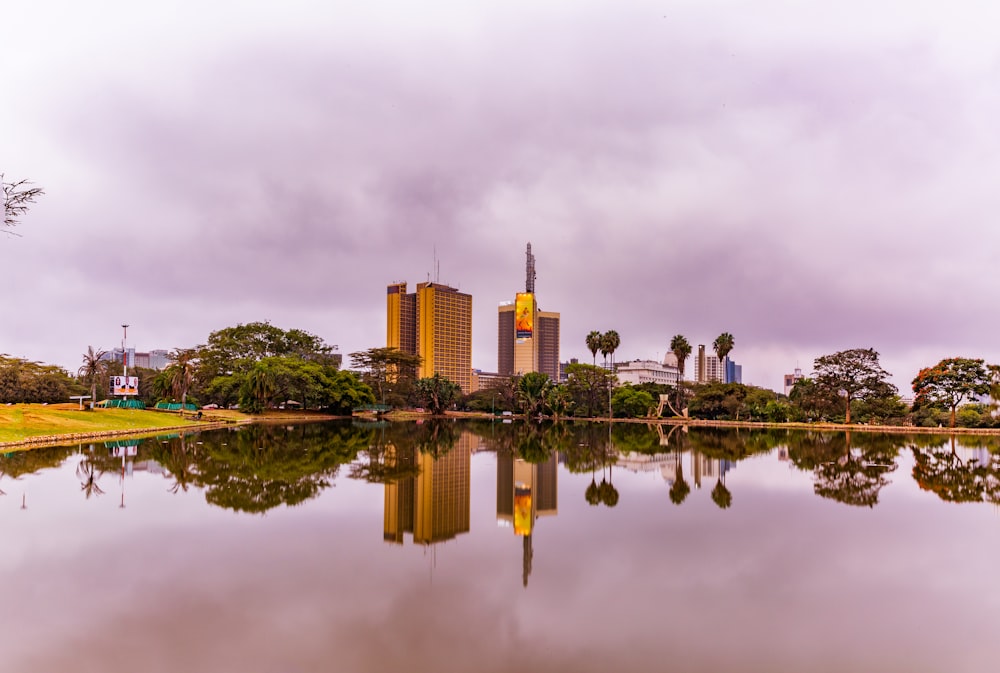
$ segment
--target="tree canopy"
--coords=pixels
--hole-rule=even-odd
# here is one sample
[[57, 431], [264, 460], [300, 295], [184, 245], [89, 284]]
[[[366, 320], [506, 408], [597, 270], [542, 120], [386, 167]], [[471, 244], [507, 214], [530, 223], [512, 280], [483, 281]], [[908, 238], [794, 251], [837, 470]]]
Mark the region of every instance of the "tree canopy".
[[912, 382], [913, 390], [916, 396], [915, 405], [929, 404], [946, 406], [950, 411], [950, 427], [955, 427], [956, 409], [961, 402], [990, 392], [991, 377], [983, 359], [945, 358], [932, 367], [921, 369]]
[[856, 348], [837, 352], [817, 358], [814, 364], [814, 379], [817, 386], [828, 393], [840, 394], [846, 405], [846, 423], [851, 423], [851, 401], [858, 399], [867, 399], [890, 396], [896, 394], [896, 388], [886, 380], [892, 375], [883, 369], [879, 363], [879, 355], [875, 350]]

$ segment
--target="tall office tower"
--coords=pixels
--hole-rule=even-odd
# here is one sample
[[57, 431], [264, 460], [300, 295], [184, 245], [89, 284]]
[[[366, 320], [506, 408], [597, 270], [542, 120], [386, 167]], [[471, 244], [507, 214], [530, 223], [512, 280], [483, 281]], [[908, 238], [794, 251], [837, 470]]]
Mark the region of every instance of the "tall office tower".
[[725, 369], [724, 364], [716, 355], [706, 353], [705, 345], [699, 345], [697, 355], [696, 382], [700, 383], [719, 382], [724, 382]]
[[472, 296], [437, 282], [418, 283], [416, 293], [406, 294], [406, 282], [390, 284], [387, 288], [387, 345], [421, 357], [423, 362], [418, 370], [418, 377], [428, 377], [438, 373], [459, 385], [464, 393], [471, 392], [472, 380]]
[[410, 354], [417, 355], [416, 330], [416, 293], [406, 293], [407, 282], [397, 282], [387, 286], [387, 347], [393, 347]]
[[528, 243], [526, 253], [526, 275], [525, 292], [516, 294], [514, 302], [502, 302], [498, 308], [498, 373], [505, 376], [519, 375], [531, 372], [544, 372], [557, 382], [559, 377], [560, 313], [540, 311], [537, 304], [535, 292], [536, 269], [534, 256]]

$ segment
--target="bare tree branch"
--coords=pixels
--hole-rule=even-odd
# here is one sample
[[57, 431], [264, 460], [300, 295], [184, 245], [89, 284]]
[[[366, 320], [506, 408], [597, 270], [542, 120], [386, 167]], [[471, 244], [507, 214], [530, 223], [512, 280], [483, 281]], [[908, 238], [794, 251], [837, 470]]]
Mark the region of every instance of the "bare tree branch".
[[26, 180], [22, 180], [8, 183], [3, 179], [4, 175], [0, 172], [0, 182], [2, 186], [4, 198], [4, 208], [3, 231], [9, 234], [18, 235], [9, 230], [17, 225], [20, 217], [28, 211], [28, 204], [34, 203], [36, 197], [44, 194], [43, 189], [36, 187], [29, 187], [32, 183]]

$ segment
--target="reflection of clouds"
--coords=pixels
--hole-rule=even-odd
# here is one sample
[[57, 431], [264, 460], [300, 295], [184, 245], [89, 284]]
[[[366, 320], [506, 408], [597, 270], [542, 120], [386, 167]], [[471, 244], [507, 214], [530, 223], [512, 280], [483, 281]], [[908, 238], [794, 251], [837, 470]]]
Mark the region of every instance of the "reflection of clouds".
[[[722, 513], [704, 496], [672, 508], [661, 485], [648, 491], [648, 474], [615, 469], [615, 483], [623, 495], [618, 508], [590, 508], [581, 497], [567, 497], [537, 540], [530, 588], [520, 588], [520, 547], [494, 525], [495, 471], [472, 469], [472, 530], [459, 541], [442, 547], [436, 557], [398, 551], [380, 541], [383, 488], [341, 477], [334, 488], [297, 508], [276, 510], [264, 518], [239, 517], [207, 507], [197, 494], [165, 495], [162, 480], [139, 476], [129, 482], [131, 503], [126, 517], [81, 519], [83, 534], [118, 525], [125, 533], [92, 539], [72, 548], [33, 548], [25, 542], [31, 529], [12, 530], [9, 517], [0, 517], [0, 532], [14, 533], [27, 552], [21, 563], [8, 566], [0, 597], [9, 608], [0, 617], [5, 645], [0, 670], [50, 672], [272, 671], [387, 670], [483, 671], [538, 670], [606, 673], [610, 670], [729, 670], [760, 672], [859, 670], [991, 670], [993, 624], [982, 616], [1000, 611], [1000, 584], [991, 568], [1000, 546], [990, 509], [943, 507], [934, 499], [903, 503], [887, 501], [873, 510], [858, 511], [813, 496], [808, 479], [793, 488], [772, 489], [768, 479], [796, 480], [773, 455], [742, 461], [730, 481], [739, 505]], [[57, 490], [73, 497], [64, 510], [83, 512], [73, 464], [55, 473]], [[563, 493], [582, 493], [591, 475], [562, 472], [558, 475]], [[36, 530], [58, 514], [43, 504], [28, 513]], [[929, 623], [937, 624], [934, 638], [913, 639]], [[204, 516], [185, 517], [185, 502]], [[492, 462], [488, 453], [472, 460]]]

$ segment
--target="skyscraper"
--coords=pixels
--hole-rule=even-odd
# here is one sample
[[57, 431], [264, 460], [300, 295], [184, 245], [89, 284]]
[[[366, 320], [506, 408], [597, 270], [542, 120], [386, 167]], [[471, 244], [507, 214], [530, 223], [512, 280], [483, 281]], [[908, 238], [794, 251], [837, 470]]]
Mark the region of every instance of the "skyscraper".
[[438, 373], [459, 385], [464, 393], [471, 392], [472, 366], [471, 350], [472, 338], [472, 297], [452, 287], [435, 282], [418, 283], [415, 293], [407, 294], [405, 281], [387, 285], [387, 345], [421, 357], [423, 362], [418, 370], [418, 377], [428, 377]]
[[560, 313], [539, 310], [535, 293], [535, 281], [536, 277], [535, 258], [528, 243], [526, 253], [526, 275], [525, 292], [516, 294], [514, 302], [502, 302], [498, 308], [498, 373], [507, 376], [518, 375], [530, 372], [544, 372], [555, 381], [559, 381]]

